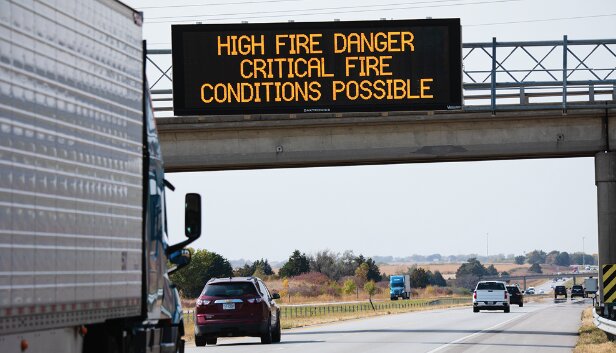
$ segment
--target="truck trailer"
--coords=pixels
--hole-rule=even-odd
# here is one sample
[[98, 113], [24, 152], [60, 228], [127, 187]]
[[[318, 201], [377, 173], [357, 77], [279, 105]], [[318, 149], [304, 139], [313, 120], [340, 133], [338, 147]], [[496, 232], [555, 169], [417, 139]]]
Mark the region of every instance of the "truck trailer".
[[145, 75], [145, 45], [142, 38], [143, 15], [115, 0], [28, 0], [22, 1], [0, 0], [0, 352], [182, 352], [184, 328], [178, 292], [169, 279], [169, 273], [189, 264], [190, 252], [183, 248], [201, 235], [201, 200], [198, 194], [186, 194], [185, 231], [187, 239], [178, 244], [169, 244], [164, 194], [174, 187], [164, 179], [163, 162]]

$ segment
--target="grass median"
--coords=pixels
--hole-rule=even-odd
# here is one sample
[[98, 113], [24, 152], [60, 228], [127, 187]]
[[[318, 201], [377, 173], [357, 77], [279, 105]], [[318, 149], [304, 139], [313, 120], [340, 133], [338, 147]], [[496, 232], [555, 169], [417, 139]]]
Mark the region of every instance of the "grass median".
[[[353, 303], [335, 303], [323, 305], [311, 305], [281, 306], [281, 324], [283, 329], [293, 328], [340, 321], [384, 315], [439, 309], [448, 307], [470, 305], [471, 298], [436, 298], [434, 299], [422, 299], [402, 300], [387, 302], [373, 302], [374, 308], [369, 302]], [[194, 341], [194, 314], [184, 314], [185, 332], [185, 339], [188, 341]]]
[[610, 341], [608, 338], [606, 333], [596, 327], [593, 323], [593, 319], [592, 306], [591, 308], [585, 309], [582, 314], [582, 323], [579, 332], [579, 338], [573, 352], [576, 353], [616, 353], [616, 343]]

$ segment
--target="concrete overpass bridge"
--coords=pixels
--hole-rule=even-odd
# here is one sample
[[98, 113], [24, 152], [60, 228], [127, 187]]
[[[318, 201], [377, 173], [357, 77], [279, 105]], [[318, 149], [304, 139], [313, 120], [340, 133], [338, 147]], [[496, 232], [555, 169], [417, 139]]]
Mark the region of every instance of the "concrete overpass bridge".
[[552, 279], [556, 277], [560, 277], [573, 278], [574, 285], [577, 284], [577, 279], [594, 278], [598, 278], [599, 273], [595, 271], [591, 272], [578, 273], [550, 274], [534, 274], [524, 275], [502, 276], [491, 276], [483, 277], [482, 280], [495, 280], [508, 282], [513, 281], [523, 281], [523, 289], [526, 290], [527, 288], [527, 280], [540, 279]]
[[385, 112], [326, 114], [209, 116], [173, 117], [171, 103], [171, 50], [149, 50], [148, 55], [148, 69], [166, 168], [169, 172], [380, 164], [537, 158], [594, 157], [598, 200], [599, 264], [616, 264], [616, 39], [596, 40], [569, 40], [566, 35], [562, 40], [535, 42], [507, 42], [463, 43], [463, 78], [464, 106], [458, 111]]

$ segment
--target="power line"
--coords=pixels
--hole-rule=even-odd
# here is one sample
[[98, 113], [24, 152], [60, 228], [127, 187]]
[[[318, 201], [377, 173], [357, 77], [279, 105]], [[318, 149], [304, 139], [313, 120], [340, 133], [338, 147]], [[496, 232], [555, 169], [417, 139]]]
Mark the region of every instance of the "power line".
[[[274, 11], [268, 11], [268, 13], [287, 13], [292, 12], [313, 11], [336, 10], [364, 8], [369, 8], [393, 6], [407, 5], [408, 1], [403, 3], [395, 3], [375, 5], [344, 6], [338, 7], [320, 8], [280, 10]], [[261, 11], [257, 12], [234, 12], [230, 13], [208, 14], [191, 15], [173, 16], [168, 16], [146, 17], [146, 21], [156, 19], [184, 18], [205, 17], [210, 17], [229, 16], [261, 14]], [[460, 2], [466, 0], [437, 0], [433, 1], [423, 1], [415, 2], [412, 4], [424, 4], [448, 2]], [[379, 10], [389, 10], [387, 9], [374, 9], [374, 11]], [[518, 2], [523, 0], [514, 0]], [[463, 4], [454, 4], [458, 6]]]
[[591, 18], [608, 17], [612, 16], [616, 16], [616, 12], [611, 14], [594, 15], [584, 16], [567, 17], [557, 18], [546, 19], [526, 20], [515, 21], [501, 22], [487, 23], [470, 25], [466, 25], [463, 27], [491, 26], [492, 25], [517, 24], [522, 23], [540, 22], [544, 22], [562, 20], [584, 19]]
[[[419, 6], [409, 6], [395, 7], [384, 9], [369, 9], [349, 10], [339, 11], [317, 12], [293, 14], [296, 16], [329, 15], [331, 14], [350, 13], [372, 12], [377, 11], [388, 11], [409, 9], [428, 8], [451, 7], [469, 5], [476, 5], [500, 3], [514, 2], [525, 1], [523, 0], [490, 0], [488, 1], [480, 1], [468, 3], [435, 5]], [[282, 15], [266, 15], [254, 16], [228, 17], [224, 18], [216, 17], [216, 20], [232, 20], [256, 18], [271, 18], [286, 17], [289, 15], [286, 14]], [[146, 21], [148, 23], [170, 23], [193, 22], [196, 20], [181, 20], [175, 21], [171, 20], [155, 21]]]

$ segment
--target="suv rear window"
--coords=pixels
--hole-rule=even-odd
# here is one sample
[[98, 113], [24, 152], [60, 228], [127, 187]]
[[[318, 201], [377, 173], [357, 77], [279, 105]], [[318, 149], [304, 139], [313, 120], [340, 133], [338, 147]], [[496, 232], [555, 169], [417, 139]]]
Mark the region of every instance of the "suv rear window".
[[249, 282], [230, 282], [224, 283], [217, 283], [207, 284], [204, 289], [201, 295], [217, 297], [225, 297], [240, 296], [248, 294], [251, 295], [256, 295], [257, 293], [256, 289], [253, 283]]
[[483, 283], [478, 283], [477, 290], [505, 290], [505, 287], [503, 283], [493, 282], [485, 282]]

